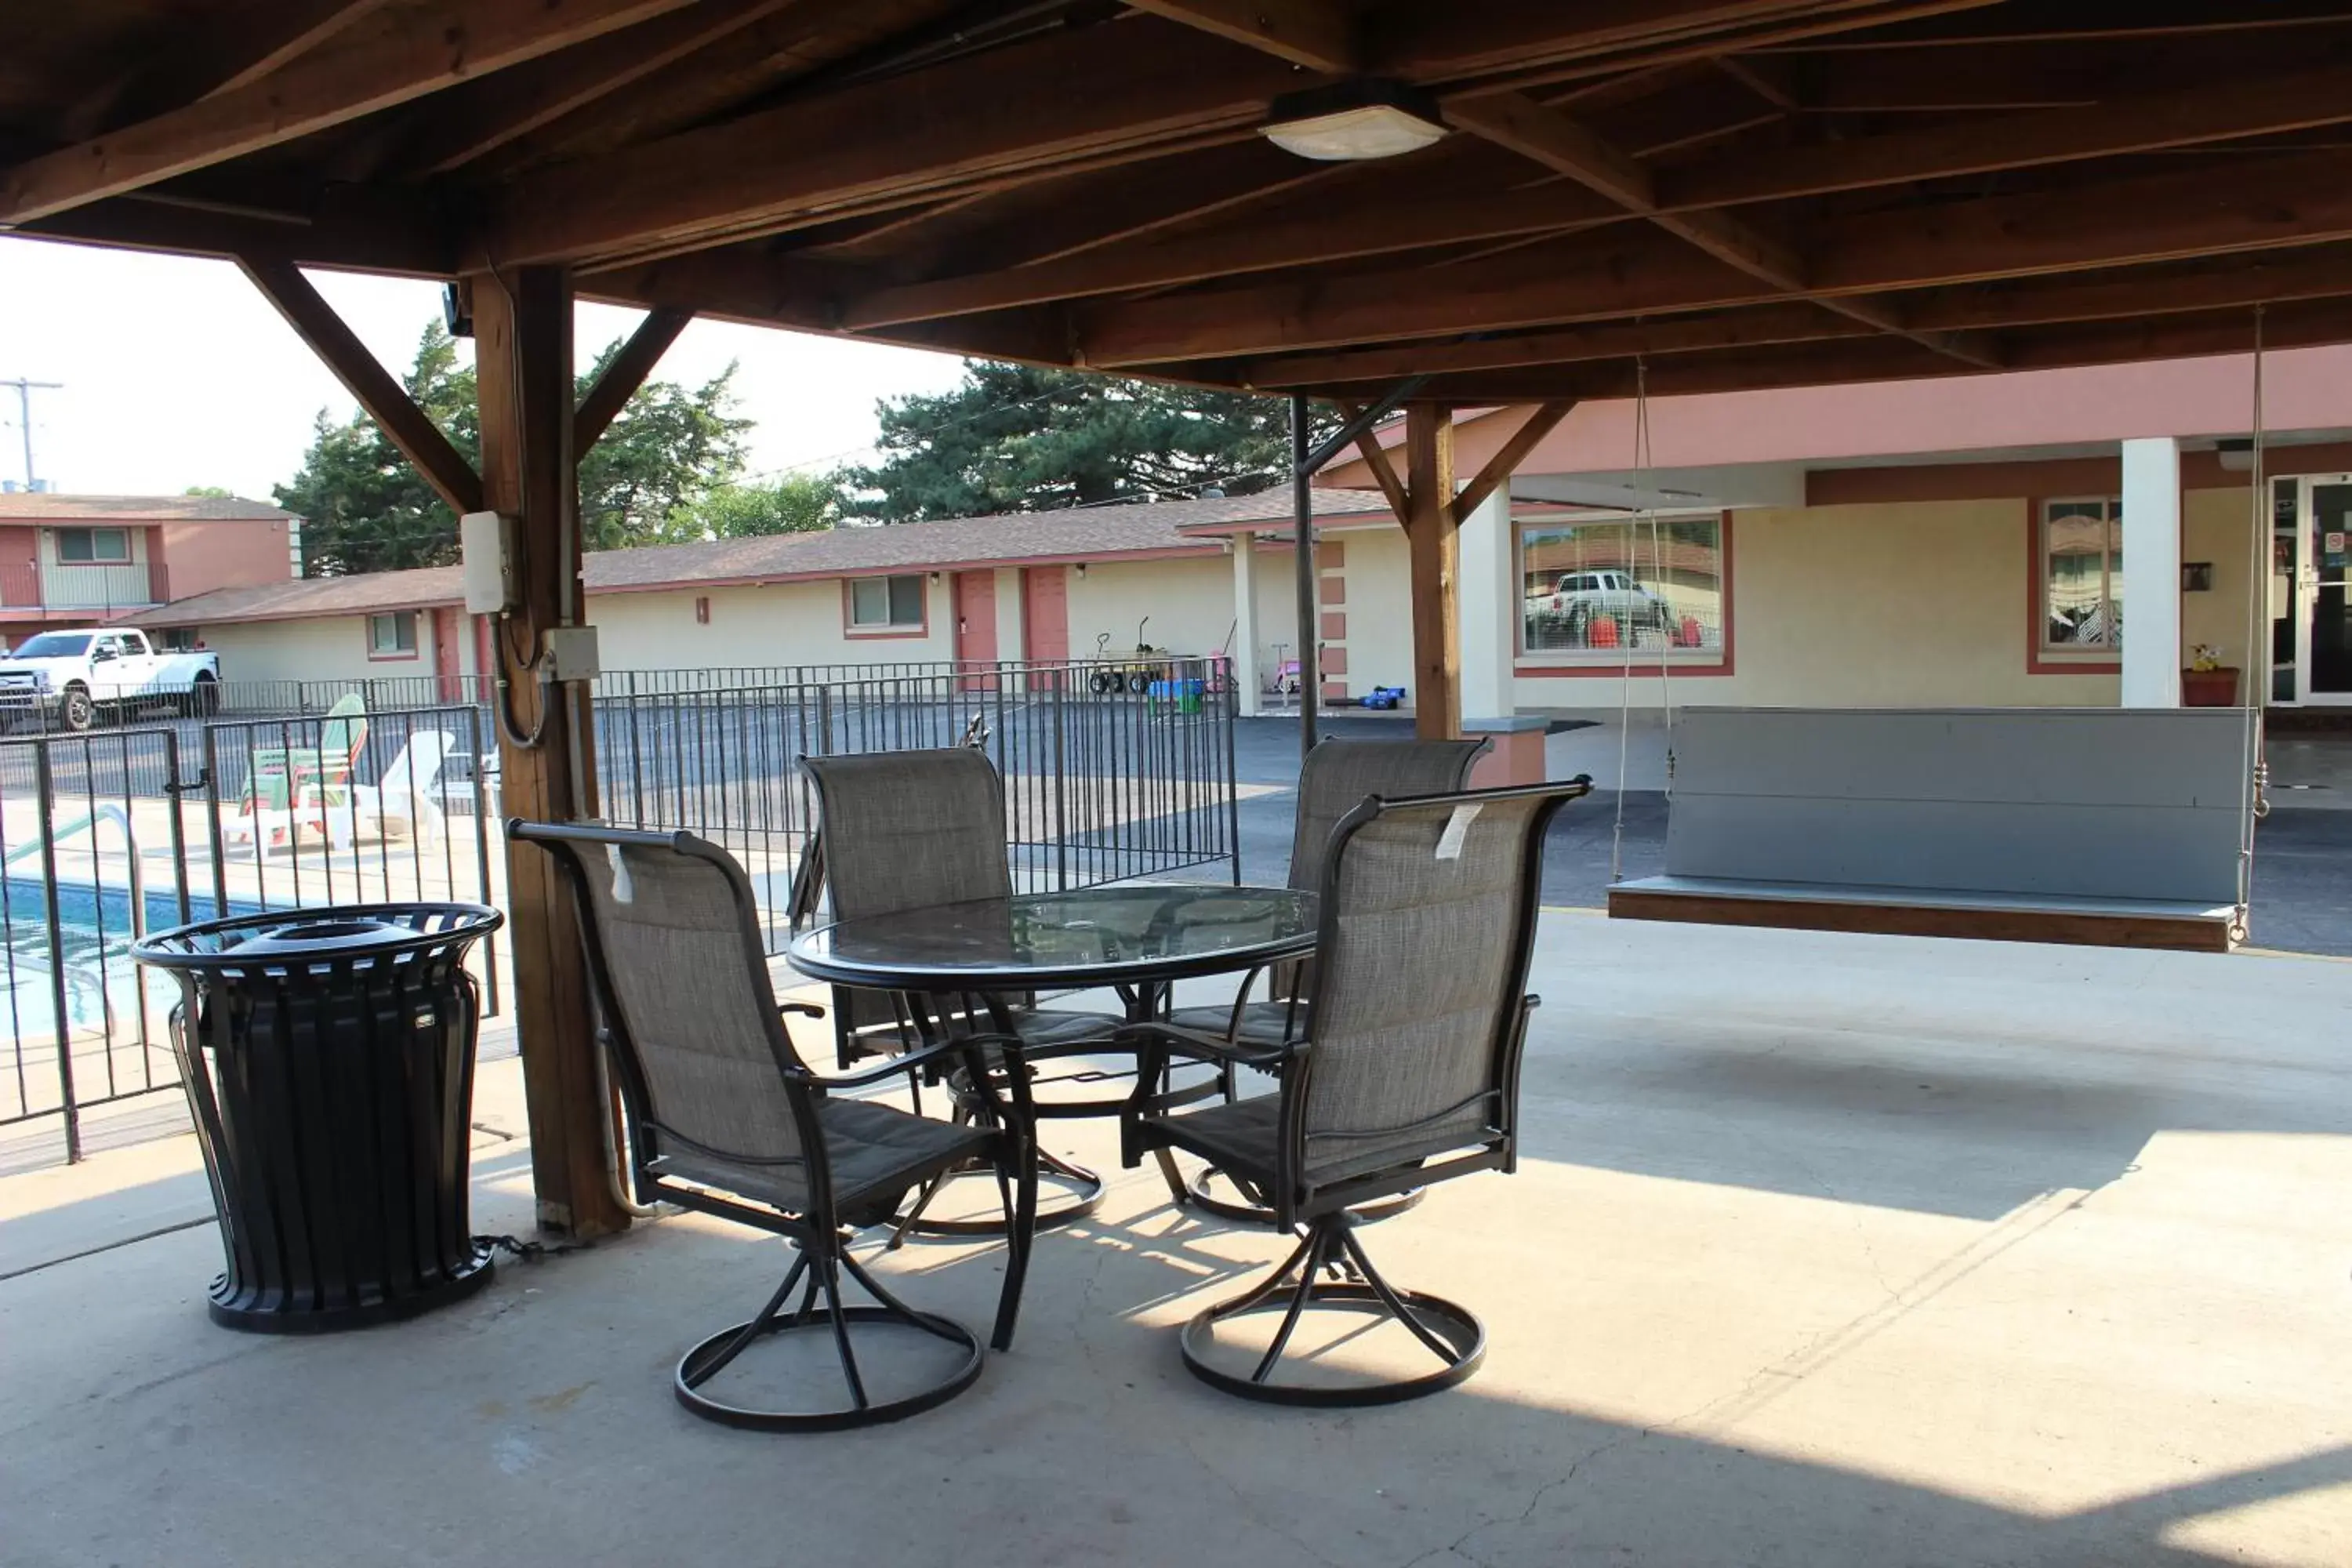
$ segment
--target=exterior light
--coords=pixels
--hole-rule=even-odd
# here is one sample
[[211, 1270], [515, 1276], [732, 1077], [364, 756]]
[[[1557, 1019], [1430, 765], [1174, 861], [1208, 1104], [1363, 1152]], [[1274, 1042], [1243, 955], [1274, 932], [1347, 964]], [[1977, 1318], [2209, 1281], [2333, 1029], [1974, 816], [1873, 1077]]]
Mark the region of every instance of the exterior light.
[[2216, 449], [2219, 465], [2224, 471], [2240, 472], [2251, 472], [2253, 466], [2253, 442], [2249, 438], [2225, 438], [2217, 441]]
[[1261, 132], [1274, 143], [1297, 155], [1318, 161], [1364, 161], [1397, 156], [1433, 144], [1448, 133], [1433, 98], [1405, 84], [1384, 79], [1360, 79], [1276, 98]]

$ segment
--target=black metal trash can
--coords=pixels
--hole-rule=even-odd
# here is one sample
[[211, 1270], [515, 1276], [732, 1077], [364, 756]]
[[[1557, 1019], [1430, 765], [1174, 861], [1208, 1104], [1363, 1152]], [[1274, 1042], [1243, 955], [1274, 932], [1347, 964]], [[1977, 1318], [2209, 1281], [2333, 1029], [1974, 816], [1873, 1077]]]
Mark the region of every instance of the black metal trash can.
[[202, 922], [150, 936], [132, 947], [136, 960], [173, 973], [184, 991], [170, 1031], [213, 1186], [226, 1265], [210, 1289], [210, 1316], [226, 1326], [264, 1332], [323, 1332], [411, 1316], [477, 1291], [493, 1273], [488, 1249], [475, 1246], [469, 1224], [468, 1155], [474, 1050], [479, 1010], [476, 982], [462, 965], [467, 950], [503, 922], [499, 910], [472, 904], [422, 903], [314, 909]]

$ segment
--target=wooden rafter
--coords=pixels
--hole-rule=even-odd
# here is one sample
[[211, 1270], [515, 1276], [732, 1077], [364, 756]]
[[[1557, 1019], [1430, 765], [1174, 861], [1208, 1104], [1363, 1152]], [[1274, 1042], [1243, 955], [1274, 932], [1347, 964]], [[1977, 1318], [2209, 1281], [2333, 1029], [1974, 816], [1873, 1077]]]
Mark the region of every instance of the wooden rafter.
[[320, 46], [358, 20], [384, 5], [387, 0], [306, 0], [284, 16], [268, 18], [266, 27], [238, 39], [234, 53], [240, 63], [217, 78], [202, 96], [208, 98], [240, 89], [271, 74]]
[[1906, 326], [1888, 306], [1867, 300], [1822, 296], [1808, 287], [1809, 266], [1794, 250], [1736, 216], [1722, 212], [1669, 211], [1661, 205], [1655, 177], [1641, 163], [1570, 118], [1515, 92], [1452, 102], [1445, 110], [1452, 123], [1517, 153], [1588, 187], [1738, 270], [1789, 293], [1810, 299], [1832, 311], [1972, 363], [1991, 364], [1998, 361], [1983, 341], [1963, 335], [1918, 332]]
[[1539, 405], [1530, 412], [1517, 430], [1493, 453], [1479, 471], [1445, 505], [1445, 518], [1449, 527], [1457, 528], [1505, 482], [1540, 441], [1549, 435], [1575, 406], [1574, 400], [1553, 400]]
[[0, 176], [0, 226], [12, 226], [210, 166], [360, 118], [479, 74], [502, 68], [678, 7], [689, 0], [574, 0], [553, 11], [544, 0], [444, 0], [430, 8], [390, 8], [379, 18], [386, 26], [352, 29], [264, 77], [85, 142], [19, 164]]
[[692, 5], [481, 81], [468, 82], [446, 94], [428, 122], [401, 150], [397, 166], [403, 172], [422, 174], [457, 169], [614, 92], [656, 72], [783, 9], [793, 0], [703, 0]]
[[[1402, 527], [1411, 527], [1412, 510], [1408, 494], [1375, 430], [1368, 430], [1358, 436], [1354, 444]], [[1342, 410], [1351, 420], [1363, 413], [1363, 405], [1342, 404]]]
[[482, 482], [477, 471], [293, 265], [272, 258], [250, 255], [239, 258], [240, 268], [302, 339], [315, 352], [445, 501], [460, 514], [482, 509]]
[[1363, 51], [1353, 20], [1345, 7], [1323, 0], [1126, 0], [1130, 8], [1188, 25], [1261, 50], [1311, 70], [1338, 74], [1352, 72], [1362, 63]]
[[593, 446], [650, 374], [656, 363], [693, 318], [691, 312], [669, 308], [656, 308], [635, 329], [580, 402], [573, 417], [573, 450], [583, 454]]

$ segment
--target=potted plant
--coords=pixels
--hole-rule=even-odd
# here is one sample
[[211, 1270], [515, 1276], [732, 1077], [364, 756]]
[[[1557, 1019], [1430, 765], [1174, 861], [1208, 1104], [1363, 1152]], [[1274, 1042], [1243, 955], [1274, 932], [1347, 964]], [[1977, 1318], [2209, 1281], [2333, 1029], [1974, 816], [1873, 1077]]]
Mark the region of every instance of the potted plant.
[[2182, 705], [2191, 707], [2232, 707], [2238, 702], [2239, 668], [2222, 665], [2221, 649], [2210, 645], [2198, 644], [2192, 649], [2191, 664], [2182, 674]]

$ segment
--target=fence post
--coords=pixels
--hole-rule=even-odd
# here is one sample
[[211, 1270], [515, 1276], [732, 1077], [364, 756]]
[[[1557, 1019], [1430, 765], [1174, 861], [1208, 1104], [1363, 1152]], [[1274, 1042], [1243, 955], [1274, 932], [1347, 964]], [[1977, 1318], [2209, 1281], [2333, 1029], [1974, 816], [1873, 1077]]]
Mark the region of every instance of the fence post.
[[1228, 821], [1228, 841], [1232, 858], [1234, 883], [1238, 887], [1242, 881], [1242, 873], [1236, 753], [1236, 720], [1238, 706], [1232, 662], [1221, 661], [1223, 665], [1218, 684], [1223, 690], [1220, 721], [1223, 730], [1225, 774], [1224, 784]]
[[49, 963], [58, 1068], [68, 1161], [76, 1163], [83, 1157], [72, 1062], [69, 1016], [64, 955], [61, 950], [61, 922], [57, 878], [58, 872], [53, 814], [54, 783], [50, 740], [36, 742], [37, 810], [39, 816], [41, 861], [44, 887], [44, 914]]
[[1066, 670], [1052, 682], [1052, 725], [1054, 742], [1054, 762], [1053, 766], [1055, 809], [1054, 833], [1057, 876], [1056, 891], [1066, 891], [1069, 886], [1069, 825], [1066, 811], [1066, 762], [1064, 706], [1065, 693], [1068, 683]]

